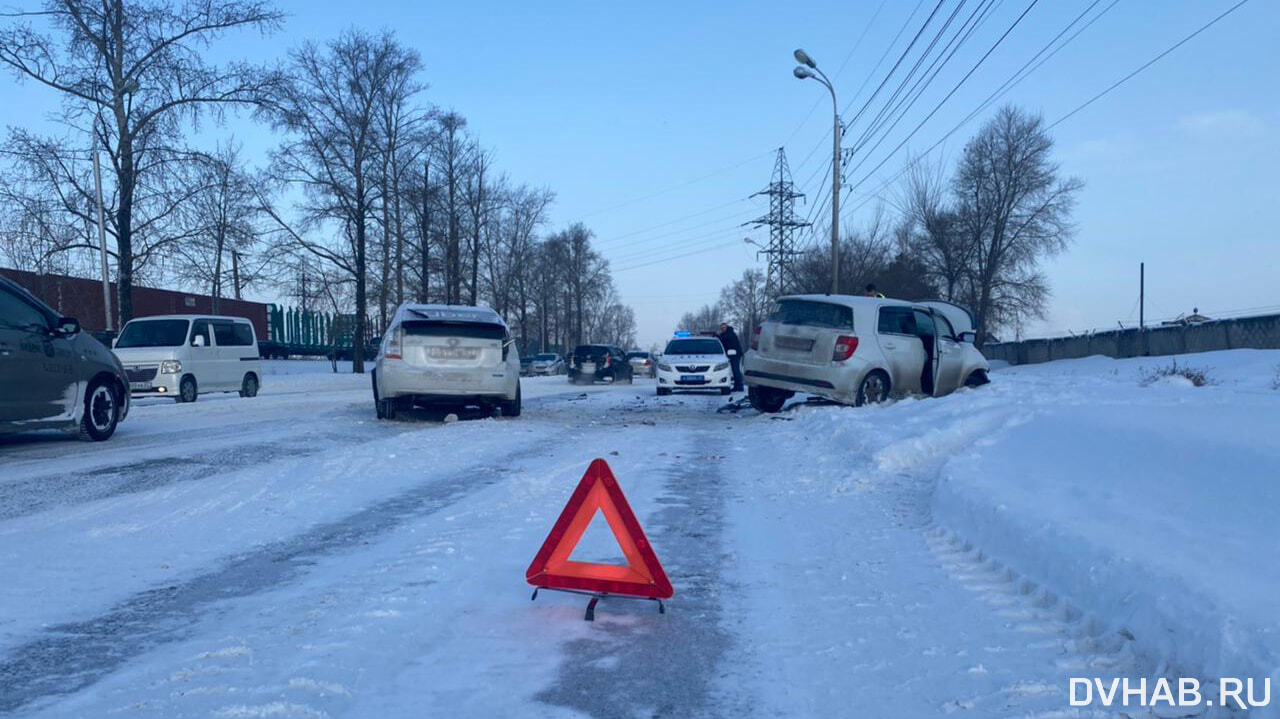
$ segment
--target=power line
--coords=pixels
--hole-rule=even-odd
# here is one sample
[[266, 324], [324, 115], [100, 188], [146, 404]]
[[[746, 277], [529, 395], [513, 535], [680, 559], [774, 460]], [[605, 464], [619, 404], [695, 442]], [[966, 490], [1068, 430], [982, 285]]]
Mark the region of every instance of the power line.
[[1045, 129], [1051, 129], [1098, 100], [1177, 49], [1221, 20], [1248, 2], [1250, 0], [1241, 0], [1234, 5], [1173, 45], [1077, 107], [1049, 125]]
[[770, 154], [770, 151], [743, 160], [733, 165], [724, 167], [701, 176], [675, 184], [649, 194], [637, 197], [591, 212], [579, 215], [583, 219], [594, 216], [650, 199], [687, 186], [731, 171], [763, 158]]

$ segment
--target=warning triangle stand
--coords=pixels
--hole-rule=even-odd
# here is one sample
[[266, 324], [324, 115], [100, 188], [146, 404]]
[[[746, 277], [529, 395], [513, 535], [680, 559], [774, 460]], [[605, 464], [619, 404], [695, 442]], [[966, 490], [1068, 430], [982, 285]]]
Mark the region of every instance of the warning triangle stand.
[[[591, 463], [526, 572], [526, 580], [536, 588], [531, 599], [536, 599], [539, 590], [547, 589], [591, 596], [584, 619], [592, 621], [597, 601], [608, 596], [658, 601], [659, 613], [666, 613], [662, 600], [673, 596], [674, 590], [605, 459], [596, 458]], [[627, 561], [626, 565], [576, 561], [570, 558], [598, 510], [603, 514]]]

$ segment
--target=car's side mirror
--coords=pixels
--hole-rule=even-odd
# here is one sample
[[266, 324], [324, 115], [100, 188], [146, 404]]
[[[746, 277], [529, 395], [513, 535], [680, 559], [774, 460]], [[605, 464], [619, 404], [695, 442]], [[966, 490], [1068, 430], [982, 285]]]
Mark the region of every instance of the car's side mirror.
[[204, 335], [197, 335], [191, 340], [191, 345], [195, 347], [201, 347], [205, 346]]
[[67, 336], [75, 335], [81, 331], [80, 324], [76, 318], [72, 317], [61, 317], [57, 320], [55, 332], [60, 335]]
[[960, 333], [958, 340], [962, 342], [966, 342], [972, 344], [976, 342], [976, 333], [972, 331], [966, 331]]

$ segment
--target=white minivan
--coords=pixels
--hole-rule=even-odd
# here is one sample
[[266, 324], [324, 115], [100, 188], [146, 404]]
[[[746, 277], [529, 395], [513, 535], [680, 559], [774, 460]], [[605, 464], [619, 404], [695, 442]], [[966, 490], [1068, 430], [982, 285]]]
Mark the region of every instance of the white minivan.
[[255, 397], [260, 387], [262, 374], [258, 344], [252, 323], [245, 318], [207, 315], [163, 315], [136, 318], [125, 324], [112, 349], [124, 366], [133, 397], [172, 396], [177, 402], [194, 402], [200, 394], [212, 392], [239, 392], [242, 397]]

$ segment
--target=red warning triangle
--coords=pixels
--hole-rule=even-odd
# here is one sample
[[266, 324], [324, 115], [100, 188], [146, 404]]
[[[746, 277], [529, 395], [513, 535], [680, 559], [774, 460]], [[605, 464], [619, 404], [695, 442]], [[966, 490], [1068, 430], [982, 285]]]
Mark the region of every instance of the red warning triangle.
[[[533, 586], [666, 599], [674, 594], [673, 588], [607, 463], [598, 457], [590, 465], [526, 572], [526, 580]], [[627, 561], [626, 565], [574, 561], [569, 559], [598, 510], [603, 513]]]

